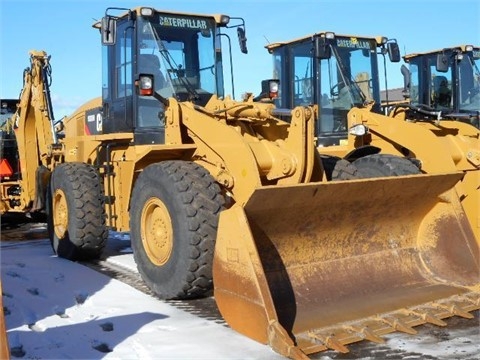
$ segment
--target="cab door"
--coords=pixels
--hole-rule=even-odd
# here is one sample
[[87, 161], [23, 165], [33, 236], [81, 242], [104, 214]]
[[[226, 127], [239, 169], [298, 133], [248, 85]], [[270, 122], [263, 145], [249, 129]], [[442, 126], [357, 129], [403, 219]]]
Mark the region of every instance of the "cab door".
[[117, 42], [113, 45], [107, 46], [103, 46], [102, 63], [102, 72], [103, 122], [102, 133], [133, 132], [134, 127], [133, 114], [133, 98], [135, 94], [133, 80], [133, 56], [134, 52], [133, 41], [133, 36], [134, 30], [129, 21], [118, 22], [117, 35]]

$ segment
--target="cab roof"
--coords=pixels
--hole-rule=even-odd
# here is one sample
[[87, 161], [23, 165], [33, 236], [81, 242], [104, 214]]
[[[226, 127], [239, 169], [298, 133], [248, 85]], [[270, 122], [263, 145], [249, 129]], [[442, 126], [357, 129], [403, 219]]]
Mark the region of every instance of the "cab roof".
[[[456, 46], [448, 47], [440, 49], [432, 50], [424, 52], [421, 52], [408, 54], [403, 57], [406, 62], [410, 59], [420, 56], [435, 54], [439, 54], [446, 51], [459, 50], [463, 53], [467, 52], [466, 48], [467, 46], [471, 46], [473, 45], [458, 45]], [[480, 51], [480, 47], [476, 46], [472, 46], [476, 51]]]
[[301, 42], [309, 39], [313, 39], [315, 37], [319, 37], [323, 36], [327, 33], [333, 33], [337, 37], [343, 37], [370, 40], [375, 40], [378, 45], [382, 44], [382, 40], [387, 39], [383, 36], [366, 36], [346, 34], [340, 34], [330, 31], [323, 31], [315, 33], [305, 36], [288, 41], [277, 42], [266, 45], [265, 48], [270, 52], [277, 48], [287, 45]]
[[[171, 15], [190, 16], [209, 17], [214, 19], [216, 23], [220, 26], [223, 24], [222, 19], [227, 15], [221, 14], [209, 14], [193, 13], [181, 12], [166, 10], [159, 10], [152, 7], [145, 6], [133, 7], [129, 11], [125, 11], [116, 17], [121, 18], [128, 16], [129, 13], [132, 12], [136, 13], [137, 16], [141, 16], [141, 9], [147, 8], [151, 9], [156, 13], [166, 14]], [[99, 29], [101, 26], [101, 21], [97, 21], [91, 26]]]

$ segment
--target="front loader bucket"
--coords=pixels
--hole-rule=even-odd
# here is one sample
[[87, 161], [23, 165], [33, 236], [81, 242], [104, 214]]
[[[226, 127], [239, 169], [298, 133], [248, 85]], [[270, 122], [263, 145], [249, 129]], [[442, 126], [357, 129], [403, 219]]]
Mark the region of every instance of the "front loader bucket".
[[462, 173], [432, 175], [419, 175], [285, 186], [270, 186], [257, 189], [243, 207], [238, 204], [221, 213], [213, 268], [215, 297], [219, 310], [228, 324], [235, 330], [257, 341], [268, 344], [277, 352], [293, 358], [305, 358], [307, 354], [329, 349], [348, 352], [347, 344], [363, 340], [383, 342], [382, 335], [395, 331], [415, 333], [413, 327], [428, 322], [445, 326], [441, 319], [456, 315], [472, 317], [469, 312], [480, 308], [480, 271], [479, 248], [454, 188]]

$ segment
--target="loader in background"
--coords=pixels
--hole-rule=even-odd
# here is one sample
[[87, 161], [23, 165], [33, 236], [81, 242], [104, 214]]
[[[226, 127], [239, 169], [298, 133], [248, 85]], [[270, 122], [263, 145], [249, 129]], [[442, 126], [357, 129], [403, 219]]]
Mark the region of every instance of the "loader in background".
[[[452, 120], [452, 116], [474, 118], [479, 111], [466, 110], [450, 113], [432, 108], [430, 102], [425, 104], [409, 103], [392, 105], [389, 114], [385, 114], [380, 99], [380, 87], [379, 66], [382, 58], [385, 65], [387, 53], [392, 62], [400, 62], [400, 54], [396, 41], [382, 36], [370, 37], [335, 34], [331, 32], [321, 32], [294, 40], [269, 44], [265, 47], [273, 56], [274, 72], [273, 77], [280, 80], [278, 96], [274, 101], [277, 106], [284, 107], [311, 104], [316, 110], [316, 120], [315, 129], [316, 143], [328, 177], [335, 180], [428, 173], [463, 172], [464, 176], [455, 188], [471, 224], [478, 243], [480, 244], [480, 135], [478, 128], [464, 122]], [[455, 74], [454, 82], [461, 76], [472, 79], [477, 77], [476, 52], [471, 50], [462, 60], [448, 53], [449, 74]], [[419, 59], [412, 56], [404, 58], [418, 64], [411, 70], [413, 74], [421, 74], [427, 68]], [[446, 54], [427, 56], [433, 68]], [[269, 91], [270, 81], [263, 81], [262, 94]], [[426, 75], [418, 75], [418, 80], [412, 80], [412, 84], [417, 84]], [[473, 82], [461, 86], [476, 88]], [[469, 101], [473, 107], [475, 95]], [[385, 76], [385, 88], [389, 87]], [[423, 99], [417, 95], [414, 99]], [[459, 94], [451, 98], [458, 99]], [[279, 86], [272, 81], [272, 86]]]
[[462, 121], [480, 128], [480, 48], [472, 45], [460, 45], [458, 46], [420, 53], [407, 54], [403, 58], [408, 67], [402, 65], [402, 73], [404, 77], [404, 93], [410, 104], [428, 109], [432, 111], [441, 112], [442, 119]]
[[480, 48], [469, 45], [460, 46], [422, 53], [411, 54], [404, 56], [405, 63], [409, 64], [409, 69], [402, 65], [402, 73], [404, 77], [404, 92], [407, 96], [408, 104], [396, 104], [390, 108], [389, 116], [414, 123], [432, 132], [440, 141], [444, 148], [450, 152], [457, 169], [463, 171], [465, 175], [457, 189], [478, 241], [480, 242], [480, 102]]
[[168, 12], [142, 7], [114, 15], [109, 9], [99, 24], [102, 39], [104, 76], [102, 96], [87, 103], [63, 121], [63, 131], [53, 124], [43, 106], [48, 104], [44, 69], [49, 68], [49, 57], [45, 52], [31, 51], [31, 70], [26, 73], [16, 130], [20, 153], [26, 150], [27, 139], [39, 139], [37, 166], [48, 182], [23, 166], [20, 194], [25, 194], [29, 180], [44, 197], [49, 216], [48, 230], [55, 253], [70, 260], [101, 257], [109, 230], [129, 231], [135, 260], [144, 282], [162, 299], [186, 299], [210, 295], [211, 289], [222, 316], [233, 329], [257, 341], [270, 345], [276, 352], [295, 359], [307, 358], [307, 354], [329, 349], [347, 352], [346, 344], [364, 340], [381, 341], [381, 335], [396, 331], [415, 332], [411, 327], [428, 322], [444, 325], [443, 318], [457, 315], [471, 317], [470, 311], [480, 308], [480, 286], [478, 246], [454, 188], [463, 175], [460, 171], [335, 182], [329, 181], [315, 147], [315, 110], [309, 106], [282, 108], [249, 99], [234, 101], [223, 93], [221, 37], [228, 28], [236, 29], [242, 49], [246, 52], [244, 20], [218, 15], [214, 16]]

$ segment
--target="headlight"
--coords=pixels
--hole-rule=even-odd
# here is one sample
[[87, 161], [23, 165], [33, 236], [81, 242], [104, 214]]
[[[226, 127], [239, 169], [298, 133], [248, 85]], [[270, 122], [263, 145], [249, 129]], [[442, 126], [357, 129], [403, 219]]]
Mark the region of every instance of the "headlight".
[[363, 136], [367, 134], [368, 132], [368, 127], [362, 124], [352, 126], [349, 130], [349, 134], [356, 136]]
[[335, 37], [335, 33], [331, 32], [325, 32], [325, 38], [328, 39], [334, 39]]
[[153, 9], [151, 8], [141, 8], [140, 11], [141, 16], [146, 16], [144, 17], [152, 16], [153, 14]]
[[139, 89], [139, 94], [143, 96], [151, 96], [153, 93], [153, 81], [152, 77], [144, 75], [141, 75], [138, 83]]
[[271, 80], [269, 85], [270, 89], [270, 93], [278, 93], [279, 85], [278, 81]]
[[220, 18], [220, 26], [225, 26], [229, 23], [230, 19], [230, 17], [226, 15], [221, 15]]

